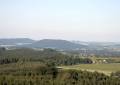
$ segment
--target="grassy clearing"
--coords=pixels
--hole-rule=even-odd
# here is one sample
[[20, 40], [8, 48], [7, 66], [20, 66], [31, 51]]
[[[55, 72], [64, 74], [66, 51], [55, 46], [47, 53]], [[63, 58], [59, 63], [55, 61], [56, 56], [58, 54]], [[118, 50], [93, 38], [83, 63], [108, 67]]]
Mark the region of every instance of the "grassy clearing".
[[71, 69], [82, 70], [86, 70], [92, 72], [96, 71], [102, 73], [107, 74], [105, 75], [109, 75], [113, 72], [120, 71], [120, 63], [113, 63], [109, 64], [84, 64], [69, 66], [63, 66], [60, 68], [67, 69]]

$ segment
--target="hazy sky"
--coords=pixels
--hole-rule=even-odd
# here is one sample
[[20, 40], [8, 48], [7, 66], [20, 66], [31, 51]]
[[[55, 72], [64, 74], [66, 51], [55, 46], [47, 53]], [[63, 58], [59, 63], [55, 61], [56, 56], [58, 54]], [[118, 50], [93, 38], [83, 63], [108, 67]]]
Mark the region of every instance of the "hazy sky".
[[26, 37], [36, 39], [42, 39], [46, 38], [57, 39], [78, 40], [83, 41], [120, 41], [120, 0], [0, 0], [0, 38], [7, 38]]

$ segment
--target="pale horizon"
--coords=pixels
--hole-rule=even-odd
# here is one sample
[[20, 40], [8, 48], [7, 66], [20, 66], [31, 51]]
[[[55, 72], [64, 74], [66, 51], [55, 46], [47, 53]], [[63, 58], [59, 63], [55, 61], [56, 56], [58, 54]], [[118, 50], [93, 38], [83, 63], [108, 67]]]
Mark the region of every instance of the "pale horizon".
[[59, 0], [61, 1], [53, 0], [18, 0], [1, 0], [0, 3], [0, 38], [29, 38], [37, 40], [46, 39], [59, 39], [68, 40], [87, 41], [108, 42], [120, 42], [120, 38], [119, 40], [120, 34], [120, 1], [116, 0], [66, 0]]

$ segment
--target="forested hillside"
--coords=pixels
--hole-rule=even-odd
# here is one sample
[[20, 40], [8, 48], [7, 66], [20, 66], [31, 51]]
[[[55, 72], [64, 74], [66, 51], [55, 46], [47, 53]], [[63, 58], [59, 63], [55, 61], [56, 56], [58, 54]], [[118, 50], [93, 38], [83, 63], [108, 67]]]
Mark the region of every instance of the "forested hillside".
[[0, 58], [0, 62], [1, 64], [3, 63], [7, 63], [7, 62], [9, 63], [13, 61], [13, 62], [24, 61], [34, 61], [44, 63], [51, 62], [55, 64], [56, 65], [71, 65], [83, 63], [85, 64], [86, 62], [86, 64], [89, 63], [93, 63], [91, 62], [93, 61], [88, 58], [81, 58], [78, 56], [71, 56], [65, 55], [59, 52], [52, 49], [35, 50], [33, 49], [25, 48], [10, 50], [6, 50], [3, 48], [1, 48]]
[[77, 44], [71, 42], [66, 40], [62, 40], [48, 39], [44, 39], [39, 41], [38, 41], [28, 45], [24, 45], [21, 47], [35, 48], [49, 48], [61, 50], [74, 50], [83, 48], [87, 47], [85, 45]]
[[9, 38], [7, 39], [0, 39], [0, 45], [16, 45], [20, 43], [31, 43], [36, 42], [34, 40], [27, 38], [10, 38], [12, 39]]

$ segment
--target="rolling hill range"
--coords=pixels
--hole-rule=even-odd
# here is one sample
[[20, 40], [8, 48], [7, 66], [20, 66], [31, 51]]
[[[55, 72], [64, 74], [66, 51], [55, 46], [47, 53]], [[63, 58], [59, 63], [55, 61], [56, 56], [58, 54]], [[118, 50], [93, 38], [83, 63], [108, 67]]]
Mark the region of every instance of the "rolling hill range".
[[66, 40], [60, 40], [48, 39], [45, 39], [38, 41], [31, 44], [25, 45], [20, 46], [22, 47], [35, 48], [50, 48], [62, 50], [75, 50], [83, 48], [87, 47], [86, 46], [78, 44], [76, 44]]
[[[38, 40], [34, 40], [27, 38], [11, 38], [9, 39], [0, 39], [0, 47], [12, 48], [19, 48], [23, 47], [28, 48], [37, 48], [35, 49], [44, 48], [49, 48], [61, 50], [76, 50], [74, 51], [78, 50], [78, 51], [82, 49], [83, 50], [87, 50], [91, 53], [95, 53], [94, 52], [99, 51], [99, 52], [103, 51], [106, 52], [104, 51], [115, 52], [120, 52], [120, 43], [118, 42], [119, 43], [111, 42], [90, 42], [74, 41], [61, 40], [59, 39], [60, 40], [52, 39], [46, 39]], [[95, 51], [93, 52], [91, 52], [91, 51]]]
[[34, 40], [27, 38], [10, 38], [12, 39], [8, 38], [10, 39], [0, 39], [0, 45], [17, 45], [27, 43], [31, 43], [36, 42]]

